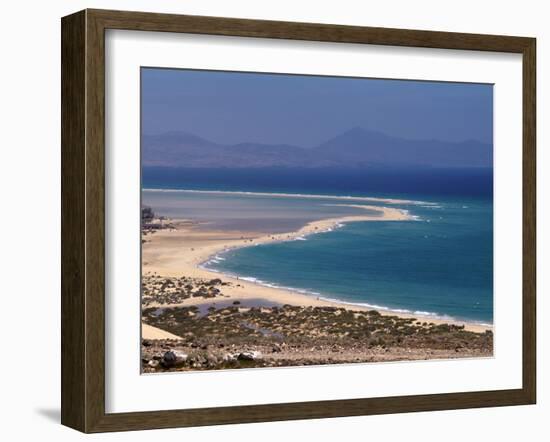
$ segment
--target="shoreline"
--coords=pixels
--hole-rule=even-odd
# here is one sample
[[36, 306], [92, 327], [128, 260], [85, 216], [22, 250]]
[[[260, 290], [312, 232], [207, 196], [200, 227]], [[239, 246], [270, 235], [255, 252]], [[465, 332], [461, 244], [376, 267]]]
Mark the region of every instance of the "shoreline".
[[466, 330], [480, 333], [494, 329], [492, 325], [405, 312], [365, 305], [359, 305], [344, 301], [328, 299], [287, 288], [269, 286], [235, 276], [205, 268], [205, 264], [218, 254], [239, 248], [272, 243], [296, 240], [309, 235], [331, 231], [340, 224], [364, 221], [410, 221], [416, 219], [405, 210], [387, 207], [362, 205], [363, 209], [376, 211], [378, 215], [355, 215], [311, 221], [296, 231], [277, 234], [250, 232], [198, 229], [199, 223], [186, 220], [170, 220], [175, 229], [160, 230], [153, 235], [148, 236], [149, 240], [142, 245], [142, 269], [144, 275], [181, 276], [208, 279], [219, 278], [230, 284], [224, 288], [224, 297], [213, 299], [188, 299], [176, 304], [158, 305], [166, 308], [195, 306], [208, 304], [215, 305], [217, 301], [241, 301], [262, 299], [270, 303], [318, 307], [335, 307], [356, 311], [377, 311], [382, 315], [416, 319], [436, 324], [464, 325]]

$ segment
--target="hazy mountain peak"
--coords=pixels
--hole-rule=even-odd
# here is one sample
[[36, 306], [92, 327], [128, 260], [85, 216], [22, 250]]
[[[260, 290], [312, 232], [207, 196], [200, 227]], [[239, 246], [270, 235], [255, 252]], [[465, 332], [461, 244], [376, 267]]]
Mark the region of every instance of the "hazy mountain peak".
[[142, 136], [143, 162], [145, 166], [232, 168], [259, 167], [278, 167], [313, 168], [318, 167], [363, 168], [386, 166], [401, 167], [419, 166], [438, 167], [492, 167], [492, 145], [473, 140], [454, 143], [435, 140], [410, 140], [396, 137], [356, 126], [310, 149], [284, 144], [273, 144], [249, 142], [223, 145], [212, 142], [188, 132], [174, 131], [158, 135], [146, 135]]

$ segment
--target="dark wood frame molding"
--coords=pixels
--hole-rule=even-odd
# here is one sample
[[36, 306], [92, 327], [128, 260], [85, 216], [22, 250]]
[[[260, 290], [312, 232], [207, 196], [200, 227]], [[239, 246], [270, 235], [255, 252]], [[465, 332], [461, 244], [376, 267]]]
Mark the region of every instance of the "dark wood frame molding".
[[[536, 42], [534, 38], [286, 22], [100, 10], [85, 10], [62, 18], [62, 404], [61, 419], [63, 424], [84, 432], [98, 432], [331, 417], [528, 404], [534, 404], [536, 399], [536, 154]], [[519, 53], [523, 58], [523, 384], [520, 389], [293, 403], [109, 414], [105, 413], [105, 304], [104, 300], [105, 200], [105, 103], [105, 29], [118, 29], [318, 41]]]

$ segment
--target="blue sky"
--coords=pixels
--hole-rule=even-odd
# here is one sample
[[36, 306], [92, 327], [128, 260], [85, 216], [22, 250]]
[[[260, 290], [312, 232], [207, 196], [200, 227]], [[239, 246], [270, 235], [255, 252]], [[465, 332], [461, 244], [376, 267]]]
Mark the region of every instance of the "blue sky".
[[247, 141], [274, 144], [291, 144], [307, 147], [316, 145], [353, 127], [358, 126], [403, 138], [460, 141], [472, 139], [492, 144], [493, 136], [493, 90], [492, 85], [396, 80], [362, 79], [355, 78], [202, 71], [148, 68], [142, 68], [142, 130], [144, 134], [156, 134], [171, 131], [186, 131], [218, 143], [231, 144]]

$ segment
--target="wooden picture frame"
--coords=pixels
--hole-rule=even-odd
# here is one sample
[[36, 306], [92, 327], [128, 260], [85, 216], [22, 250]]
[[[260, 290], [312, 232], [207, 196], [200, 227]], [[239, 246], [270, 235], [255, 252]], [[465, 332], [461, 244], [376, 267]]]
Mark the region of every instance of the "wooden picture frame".
[[[535, 299], [536, 275], [536, 181], [535, 173], [536, 89], [535, 65], [536, 41], [532, 38], [302, 23], [99, 10], [86, 10], [62, 18], [62, 409], [61, 416], [62, 424], [84, 432], [97, 432], [333, 417], [528, 404], [536, 403], [536, 315]], [[523, 62], [523, 384], [519, 389], [291, 403], [109, 414], [105, 410], [105, 159], [105, 29], [136, 30], [330, 42], [501, 52], [522, 54]]]

